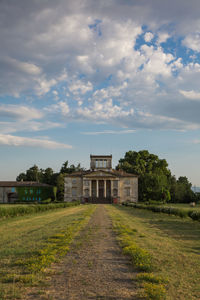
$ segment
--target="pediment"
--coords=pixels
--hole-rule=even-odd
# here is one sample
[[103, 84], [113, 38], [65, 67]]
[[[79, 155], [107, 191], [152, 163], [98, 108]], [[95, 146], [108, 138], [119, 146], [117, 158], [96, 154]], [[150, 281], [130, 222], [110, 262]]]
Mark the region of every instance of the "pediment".
[[103, 178], [107, 177], [112, 178], [116, 178], [116, 175], [113, 174], [109, 172], [103, 171], [91, 171], [90, 173], [84, 176], [84, 177], [89, 178], [98, 177]]

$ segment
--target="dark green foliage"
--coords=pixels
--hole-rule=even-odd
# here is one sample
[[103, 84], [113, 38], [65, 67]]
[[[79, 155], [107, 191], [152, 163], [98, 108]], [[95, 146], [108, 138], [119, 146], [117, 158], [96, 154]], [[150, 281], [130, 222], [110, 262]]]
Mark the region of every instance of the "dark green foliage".
[[138, 152], [134, 151], [130, 151], [126, 153], [124, 158], [119, 160], [119, 165], [118, 163], [117, 169], [122, 169], [129, 173], [133, 173], [134, 174], [139, 175], [139, 201], [146, 201], [150, 199], [168, 201], [170, 201], [169, 184], [169, 179], [171, 176], [170, 170], [168, 169], [168, 165], [165, 159], [161, 159], [156, 155], [149, 153], [146, 149]]
[[[49, 167], [44, 170], [39, 168], [36, 164], [30, 168], [25, 172], [27, 173], [21, 173], [17, 176], [16, 180], [19, 181], [33, 181], [47, 184], [51, 185], [55, 187], [54, 190], [46, 191], [48, 190], [43, 189], [43, 195], [39, 198], [44, 199], [50, 198], [53, 200], [64, 201], [64, 176], [67, 174], [71, 174], [72, 172], [84, 170], [81, 166], [80, 163], [76, 166], [72, 164], [72, 165], [68, 166], [68, 161], [64, 162], [61, 168], [59, 173], [54, 173], [53, 169]], [[21, 191], [20, 190], [20, 194], [19, 201], [25, 201], [27, 200], [23, 200], [26, 195]], [[36, 201], [31, 199], [30, 195], [27, 201]], [[39, 195], [35, 194], [33, 196], [34, 200], [38, 196]], [[55, 190], [56, 187], [56, 192]]]
[[148, 201], [152, 199], [156, 201], [169, 202], [197, 202], [197, 197], [191, 189], [192, 185], [191, 184], [186, 177], [180, 177], [177, 181], [174, 175], [173, 177], [168, 167], [168, 163], [165, 159], [161, 159], [156, 155], [149, 153], [146, 149], [138, 152], [132, 151], [126, 152], [124, 158], [120, 159], [118, 164], [116, 168], [121, 169], [129, 173], [135, 174], [139, 176], [139, 200], [144, 202]]

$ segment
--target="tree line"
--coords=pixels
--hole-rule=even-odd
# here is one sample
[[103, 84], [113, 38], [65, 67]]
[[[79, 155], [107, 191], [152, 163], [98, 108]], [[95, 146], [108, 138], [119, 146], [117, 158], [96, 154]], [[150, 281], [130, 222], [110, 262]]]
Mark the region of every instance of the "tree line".
[[186, 176], [181, 176], [177, 179], [171, 172], [165, 159], [160, 159], [157, 155], [149, 153], [147, 150], [137, 151], [130, 151], [126, 152], [124, 158], [120, 159], [116, 169], [121, 169], [129, 173], [135, 174], [139, 176], [139, 201], [147, 201], [151, 200], [167, 202], [184, 203], [196, 202], [200, 200], [200, 194], [195, 194], [192, 190], [192, 185]]
[[54, 170], [50, 167], [49, 167], [45, 169], [39, 168], [36, 164], [31, 167], [27, 170], [26, 171], [19, 174], [16, 179], [18, 181], [34, 181], [51, 185], [56, 187], [56, 198], [59, 202], [64, 200], [64, 178], [66, 174], [69, 174], [76, 171], [80, 171], [84, 170], [78, 162], [77, 167], [73, 164], [69, 165], [69, 161], [65, 161], [62, 165], [59, 172], [54, 172]]
[[[192, 202], [196, 202], [200, 200], [200, 194], [196, 194], [191, 190], [192, 185], [189, 181], [186, 176], [182, 176], [177, 179], [171, 172], [168, 167], [168, 162], [164, 159], [160, 159], [157, 155], [149, 153], [148, 149], [139, 151], [130, 151], [126, 152], [124, 158], [120, 159], [116, 168], [118, 170], [120, 169], [130, 173], [138, 175], [139, 179], [139, 201], [147, 201], [151, 200], [167, 202], [187, 203]], [[64, 178], [66, 174], [69, 174], [75, 171], [80, 171], [85, 170], [79, 163], [75, 166], [73, 163], [71, 166], [67, 160], [62, 165], [59, 172], [55, 173], [51, 167], [45, 169], [41, 169], [36, 165], [30, 168], [24, 173], [19, 174], [16, 179], [18, 181], [35, 181], [52, 185], [57, 187], [56, 199], [63, 202], [64, 196]]]

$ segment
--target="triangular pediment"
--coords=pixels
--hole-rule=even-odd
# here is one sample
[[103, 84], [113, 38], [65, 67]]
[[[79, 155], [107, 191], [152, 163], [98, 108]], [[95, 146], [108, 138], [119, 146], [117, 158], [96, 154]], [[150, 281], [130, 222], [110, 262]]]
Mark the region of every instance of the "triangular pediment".
[[116, 178], [117, 176], [114, 174], [108, 171], [105, 171], [100, 170], [96, 171], [92, 171], [89, 173], [83, 176], [87, 178], [100, 177], [100, 178], [103, 177], [101, 178], [110, 177]]

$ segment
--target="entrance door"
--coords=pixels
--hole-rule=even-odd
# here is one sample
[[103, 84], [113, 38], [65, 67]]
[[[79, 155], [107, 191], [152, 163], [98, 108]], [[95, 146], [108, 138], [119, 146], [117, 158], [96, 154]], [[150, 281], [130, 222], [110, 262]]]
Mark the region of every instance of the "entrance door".
[[92, 197], [96, 197], [96, 180], [92, 180]]
[[106, 197], [109, 198], [111, 197], [111, 182], [112, 181], [108, 180], [106, 182]]
[[99, 180], [99, 198], [104, 198], [104, 180]]

